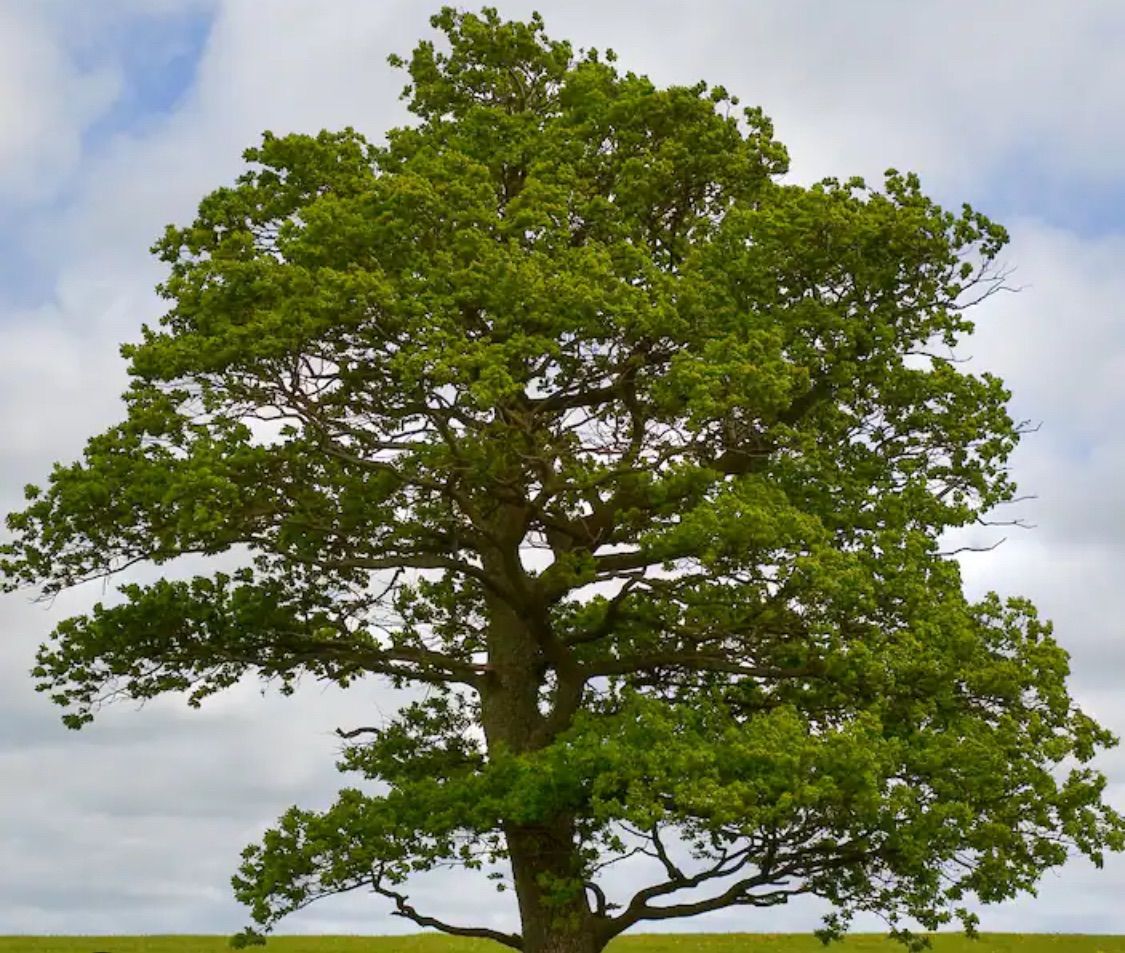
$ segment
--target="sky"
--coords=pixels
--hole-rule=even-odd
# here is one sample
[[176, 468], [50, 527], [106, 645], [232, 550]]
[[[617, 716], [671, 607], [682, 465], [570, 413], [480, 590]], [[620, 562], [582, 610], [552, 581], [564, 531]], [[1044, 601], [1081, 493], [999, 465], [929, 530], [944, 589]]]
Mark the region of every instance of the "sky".
[[[1106, 726], [1125, 736], [1125, 479], [1125, 320], [1125, 5], [1116, 0], [858, 0], [837, 4], [807, 0], [513, 0], [496, 3], [506, 17], [542, 12], [551, 35], [617, 52], [622, 65], [664, 84], [708, 80], [765, 109], [791, 153], [793, 181], [859, 174], [876, 179], [888, 167], [917, 171], [932, 195], [956, 208], [965, 200], [1008, 226], [1013, 240], [1003, 257], [1020, 292], [993, 297], [976, 311], [977, 333], [964, 352], [1011, 387], [1013, 416], [1039, 425], [1012, 457], [1013, 474], [1029, 499], [1003, 514], [1030, 527], [982, 531], [970, 541], [997, 549], [962, 556], [969, 591], [1028, 595], [1055, 623], [1057, 637], [1072, 654], [1074, 695]], [[16, 508], [25, 482], [43, 480], [52, 462], [73, 460], [88, 437], [117, 420], [126, 376], [117, 348], [162, 312], [152, 287], [164, 274], [147, 250], [166, 223], [187, 221], [203, 194], [232, 180], [262, 130], [312, 132], [352, 125], [374, 138], [408, 118], [397, 96], [405, 80], [385, 62], [429, 34], [430, 4], [390, 0], [0, 0], [0, 507]], [[42, 606], [22, 592], [0, 598], [0, 933], [233, 933], [247, 922], [228, 885], [240, 851], [292, 804], [324, 808], [345, 779], [332, 768], [339, 748], [333, 731], [394, 710], [396, 695], [372, 682], [343, 692], [308, 685], [288, 699], [243, 684], [194, 712], [179, 697], [111, 708], [82, 733], [67, 731], [28, 675], [36, 647], [59, 619], [85, 610], [104, 593], [89, 586]], [[981, 910], [985, 930], [1125, 933], [1125, 858], [1115, 857], [1100, 871], [1077, 860], [1045, 877], [1038, 895]], [[421, 910], [449, 919], [512, 928], [512, 900], [484, 883], [439, 873], [421, 879], [412, 897]], [[412, 933], [381, 898], [356, 894], [317, 904], [284, 922], [281, 932]], [[666, 927], [679, 930], [808, 931], [825, 909], [805, 900], [765, 911], [725, 911]], [[1112, 805], [1125, 810], [1125, 754], [1119, 748], [1100, 757]]]

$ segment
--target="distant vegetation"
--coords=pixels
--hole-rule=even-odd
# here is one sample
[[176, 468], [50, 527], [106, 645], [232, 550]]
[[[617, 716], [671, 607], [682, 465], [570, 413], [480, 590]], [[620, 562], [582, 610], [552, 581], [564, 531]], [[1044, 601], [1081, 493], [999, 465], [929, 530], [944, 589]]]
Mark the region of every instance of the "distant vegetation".
[[[812, 935], [750, 934], [669, 934], [625, 936], [612, 941], [608, 948], [612, 953], [686, 953], [698, 950], [707, 953], [812, 953], [825, 949]], [[223, 936], [84, 937], [17, 937], [0, 937], [0, 953], [228, 953], [229, 940]], [[487, 940], [469, 940], [429, 934], [425, 935], [382, 937], [272, 937], [265, 950], [277, 953], [487, 953], [501, 948]], [[975, 941], [958, 934], [943, 934], [933, 937], [933, 953], [1125, 953], [1125, 936], [1090, 936], [1066, 934], [987, 934]], [[899, 952], [903, 947], [877, 935], [853, 936], [826, 949], [848, 953], [859, 951]]]

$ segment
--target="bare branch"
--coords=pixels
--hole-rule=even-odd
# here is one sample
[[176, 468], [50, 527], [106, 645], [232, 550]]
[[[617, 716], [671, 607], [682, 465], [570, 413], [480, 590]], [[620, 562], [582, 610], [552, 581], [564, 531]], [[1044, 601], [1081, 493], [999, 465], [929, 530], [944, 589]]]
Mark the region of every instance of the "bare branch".
[[994, 543], [988, 546], [978, 546], [966, 545], [958, 547], [952, 550], [939, 551], [936, 555], [945, 557], [958, 555], [959, 554], [969, 552], [977, 553], [990, 552], [996, 549], [1007, 540], [1007, 537], [1003, 537]]
[[789, 668], [767, 667], [743, 664], [724, 655], [672, 651], [670, 652], [612, 658], [587, 663], [581, 666], [582, 674], [588, 678], [613, 675], [621, 675], [654, 669], [686, 666], [698, 670], [705, 670], [745, 676], [776, 679], [785, 678], [815, 677], [822, 674], [820, 666], [808, 665]]
[[376, 734], [380, 733], [381, 729], [370, 726], [364, 726], [346, 731], [338, 727], [335, 730], [335, 734], [341, 738], [346, 740], [354, 738], [362, 734]]
[[682, 881], [687, 879], [684, 873], [670, 858], [660, 836], [658, 825], [654, 824], [648, 837], [653, 843], [656, 856], [664, 867], [671, 881]]
[[603, 889], [595, 882], [591, 881], [587, 881], [584, 885], [587, 890], [594, 894], [595, 900], [595, 915], [600, 916], [605, 916], [609, 910], [619, 908], [618, 904], [609, 903]]
[[407, 896], [383, 885], [381, 875], [373, 878], [371, 882], [372, 889], [377, 893], [395, 901], [396, 907], [392, 914], [412, 921], [420, 926], [432, 928], [451, 935], [474, 938], [490, 939], [516, 950], [523, 950], [523, 940], [521, 934], [509, 934], [483, 927], [463, 927], [446, 923], [435, 918], [421, 914], [409, 903]]

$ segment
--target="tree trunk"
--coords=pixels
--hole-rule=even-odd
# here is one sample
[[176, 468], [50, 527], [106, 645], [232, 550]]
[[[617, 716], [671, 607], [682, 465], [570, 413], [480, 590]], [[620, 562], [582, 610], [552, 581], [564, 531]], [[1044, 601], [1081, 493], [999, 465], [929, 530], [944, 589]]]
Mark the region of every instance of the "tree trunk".
[[[598, 928], [598, 919], [590, 908], [581, 876], [581, 863], [575, 838], [573, 817], [560, 816], [525, 825], [505, 824], [504, 829], [520, 913], [525, 953], [600, 953], [606, 943]], [[498, 612], [493, 619], [494, 631], [504, 623], [507, 638], [494, 638], [489, 656], [494, 670], [490, 685], [482, 692], [482, 717], [489, 748], [499, 745], [514, 753], [534, 750], [543, 743], [544, 720], [537, 703], [539, 659], [534, 644], [513, 614]]]
[[[609, 937], [600, 928], [602, 919], [591, 910], [584, 887], [573, 816], [542, 817], [534, 824], [505, 823], [504, 830], [520, 913], [524, 953], [601, 953]], [[542, 643], [528, 625], [528, 614], [521, 614], [506, 600], [486, 592], [489, 621], [487, 636], [490, 674], [481, 691], [481, 718], [489, 751], [501, 747], [513, 753], [532, 752], [550, 743], [551, 725], [539, 707], [539, 692], [546, 668]], [[518, 547], [522, 531], [513, 536], [510, 559], [488, 560], [490, 570], [507, 575], [508, 584], [519, 583]], [[504, 527], [496, 526], [493, 535], [502, 536]], [[513, 525], [523, 525], [513, 516]]]
[[549, 824], [530, 826], [506, 825], [505, 830], [520, 913], [525, 953], [600, 953], [607, 941], [598, 929], [597, 918], [590, 908], [580, 876], [580, 863], [570, 818], [556, 818]]

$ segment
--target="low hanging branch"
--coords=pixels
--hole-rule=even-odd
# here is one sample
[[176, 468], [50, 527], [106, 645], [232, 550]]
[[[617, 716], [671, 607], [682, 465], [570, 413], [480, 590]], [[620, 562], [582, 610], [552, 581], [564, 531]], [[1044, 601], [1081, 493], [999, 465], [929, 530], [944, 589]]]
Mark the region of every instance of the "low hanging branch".
[[410, 920], [420, 926], [436, 929], [446, 934], [471, 938], [490, 939], [516, 950], [524, 950], [522, 938], [519, 934], [509, 934], [483, 927], [462, 927], [446, 923], [435, 918], [421, 914], [409, 903], [406, 896], [383, 885], [380, 876], [376, 875], [370, 883], [374, 892], [391, 899], [395, 902], [395, 909], [391, 914]]

